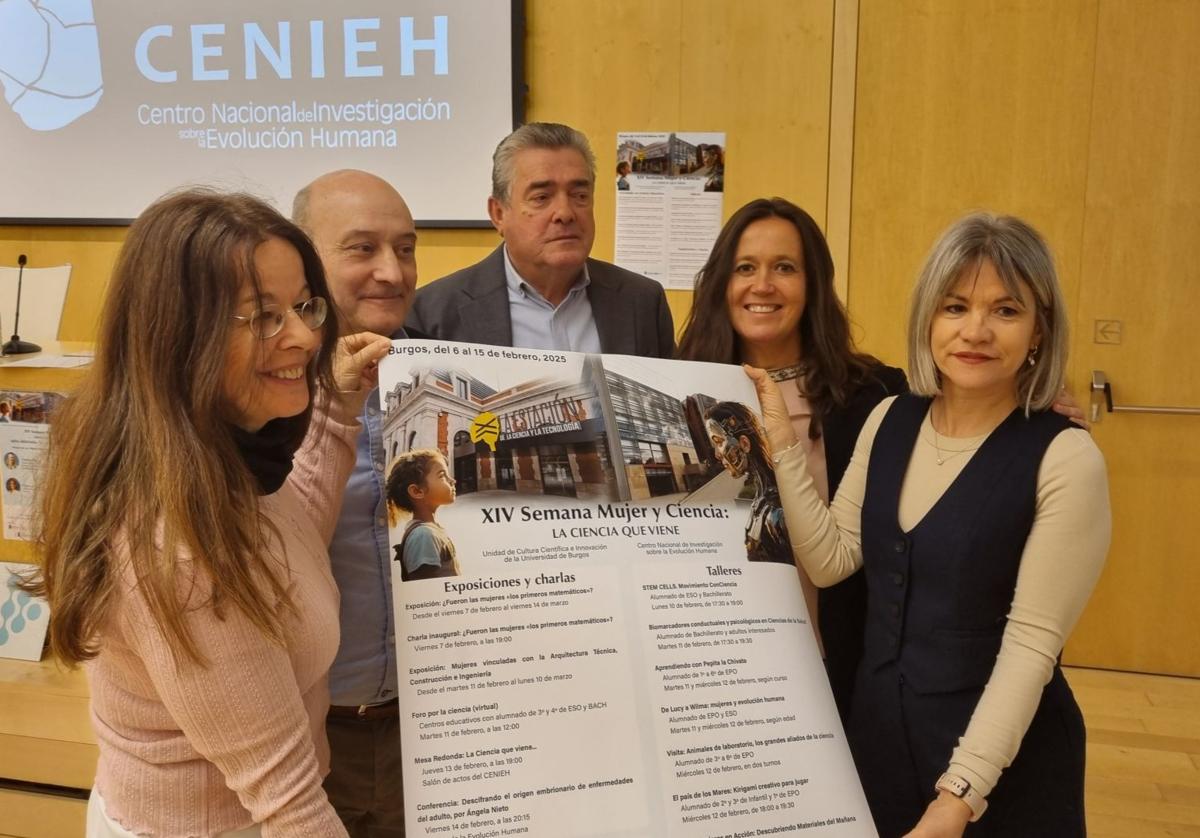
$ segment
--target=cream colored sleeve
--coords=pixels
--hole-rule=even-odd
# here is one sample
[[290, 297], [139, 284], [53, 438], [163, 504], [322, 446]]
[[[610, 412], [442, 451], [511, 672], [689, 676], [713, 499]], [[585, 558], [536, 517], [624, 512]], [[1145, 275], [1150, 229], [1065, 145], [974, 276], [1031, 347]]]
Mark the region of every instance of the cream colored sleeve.
[[866, 482], [866, 473], [873, 441], [883, 418], [895, 397], [884, 399], [872, 412], [861, 430], [850, 462], [845, 472], [836, 495], [829, 507], [825, 506], [806, 467], [803, 446], [797, 444], [784, 453], [776, 467], [776, 477], [794, 556], [797, 562], [817, 587], [828, 587], [846, 578], [862, 566], [861, 537], [861, 512]]
[[1102, 455], [1089, 434], [1080, 428], [1059, 433], [1046, 451], [1038, 476], [1035, 519], [1022, 556], [1014, 597], [996, 664], [965, 732], [951, 757], [949, 771], [969, 780], [985, 796], [994, 788], [1003, 770], [1010, 765], [1029, 726], [1066, 639], [1082, 613], [1102, 570], [1111, 537], [1111, 520], [1105, 464]]

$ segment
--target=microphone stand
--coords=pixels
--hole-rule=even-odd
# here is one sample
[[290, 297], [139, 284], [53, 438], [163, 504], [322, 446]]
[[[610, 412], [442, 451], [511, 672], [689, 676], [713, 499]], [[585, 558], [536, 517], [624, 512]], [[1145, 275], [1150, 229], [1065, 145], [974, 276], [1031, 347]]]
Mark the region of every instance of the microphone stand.
[[19, 254], [18, 259], [19, 272], [18, 279], [18, 293], [14, 321], [14, 332], [11, 339], [3, 344], [0, 350], [3, 355], [26, 354], [40, 352], [42, 347], [31, 342], [21, 340], [19, 336], [19, 318], [23, 278], [23, 271], [27, 261], [26, 254]]

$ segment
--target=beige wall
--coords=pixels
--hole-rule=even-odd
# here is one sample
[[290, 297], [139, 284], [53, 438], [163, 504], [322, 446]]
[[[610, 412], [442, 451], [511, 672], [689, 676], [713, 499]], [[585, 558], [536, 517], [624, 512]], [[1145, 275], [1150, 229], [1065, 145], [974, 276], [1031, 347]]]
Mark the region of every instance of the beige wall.
[[905, 357], [905, 315], [912, 281], [938, 232], [971, 209], [991, 209], [1020, 215], [1035, 225], [1053, 244], [1069, 299], [1077, 297], [1095, 51], [1096, 0], [1022, 0], [1005, 4], [938, 0], [863, 0], [860, 11], [851, 226], [849, 305], [864, 346], [884, 359], [901, 364]]
[[[655, 130], [727, 131], [725, 213], [762, 194], [783, 194], [806, 206], [819, 219], [825, 215], [833, 12], [833, 0], [758, 0], [750, 4], [708, 0], [584, 3], [573, 0], [534, 0], [528, 4], [529, 34], [526, 53], [530, 90], [528, 118], [569, 122], [586, 132], [594, 143], [601, 173], [615, 168], [616, 132]], [[612, 258], [615, 190], [611, 178], [601, 178], [596, 203], [598, 226], [595, 256]], [[690, 305], [690, 292], [668, 293], [678, 326]]]

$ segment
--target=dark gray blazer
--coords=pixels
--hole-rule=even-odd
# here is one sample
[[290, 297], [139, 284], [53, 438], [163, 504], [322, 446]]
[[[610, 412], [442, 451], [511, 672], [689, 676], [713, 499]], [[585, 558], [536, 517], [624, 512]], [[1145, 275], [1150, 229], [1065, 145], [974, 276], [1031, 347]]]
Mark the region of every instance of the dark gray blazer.
[[[505, 346], [512, 346], [512, 332], [502, 245], [484, 260], [419, 288], [405, 325], [437, 339]], [[672, 318], [662, 286], [651, 279], [599, 260], [587, 259], [587, 267], [590, 280], [587, 290], [603, 353], [670, 358], [674, 351], [674, 330]]]

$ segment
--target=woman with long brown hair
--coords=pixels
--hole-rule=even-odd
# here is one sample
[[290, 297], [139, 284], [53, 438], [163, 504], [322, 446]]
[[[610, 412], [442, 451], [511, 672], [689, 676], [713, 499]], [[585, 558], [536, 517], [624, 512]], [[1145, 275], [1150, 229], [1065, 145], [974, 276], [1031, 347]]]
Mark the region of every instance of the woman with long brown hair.
[[[387, 340], [366, 334], [337, 340], [321, 263], [306, 235], [274, 210], [250, 196], [191, 190], [160, 199], [132, 224], [109, 288], [90, 376], [53, 419], [50, 461], [42, 496], [39, 544], [44, 559], [38, 586], [51, 607], [50, 645], [59, 660], [86, 664], [100, 756], [88, 818], [88, 835], [345, 835], [320, 785], [328, 763], [323, 721], [328, 706], [327, 673], [338, 643], [338, 598], [325, 550], [342, 486], [353, 464], [358, 410], [372, 385], [374, 362], [387, 352]], [[311, 437], [335, 479], [290, 473], [293, 454], [307, 436], [314, 393], [330, 398], [330, 422]]]
[[[854, 349], [847, 317], [833, 286], [834, 268], [829, 248], [816, 222], [803, 209], [782, 198], [756, 199], [737, 210], [725, 225], [697, 279], [693, 304], [676, 354], [681, 359], [728, 363], [746, 363], [768, 370], [784, 392], [795, 432], [804, 441], [808, 467], [823, 498], [832, 498], [848, 464], [858, 433], [872, 408], [887, 396], [907, 391], [904, 373]], [[840, 713], [846, 718], [856, 666], [862, 652], [866, 599], [862, 573], [819, 591], [802, 575], [809, 612], [816, 611], [827, 670]]]

